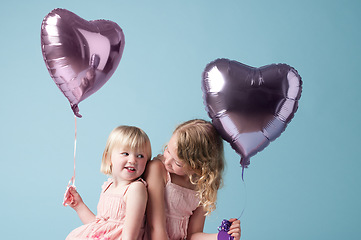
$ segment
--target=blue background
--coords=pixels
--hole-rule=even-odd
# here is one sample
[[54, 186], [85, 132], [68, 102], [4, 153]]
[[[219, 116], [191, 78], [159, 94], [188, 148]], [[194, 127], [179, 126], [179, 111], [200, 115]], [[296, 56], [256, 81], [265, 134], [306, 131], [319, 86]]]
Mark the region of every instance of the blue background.
[[261, 239], [293, 240], [316, 239], [361, 239], [360, 216], [361, 212], [360, 149], [360, 122], [361, 30], [361, 1], [292, 0], [174, 1], [167, 0], [147, 1], [73, 1], [58, 1], [3, 1], [1, 5], [0, 25], [1, 35], [0, 79], [1, 212], [1, 239], [64, 239], [70, 231], [82, 223], [71, 208], [62, 206], [62, 198], [73, 167], [74, 118], [68, 102], [51, 79], [43, 61], [40, 45], [40, 30], [42, 19], [54, 8], [65, 8], [88, 20], [105, 19], [115, 21], [123, 28], [125, 35], [125, 50], [120, 64], [112, 78], [98, 92], [79, 104], [83, 118], [78, 120], [77, 177], [76, 184], [84, 200], [92, 210], [96, 210], [101, 185], [106, 178], [99, 170], [102, 152], [108, 135], [113, 128], [122, 124], [136, 125], [144, 129], [150, 136], [154, 154], [160, 153], [176, 125], [188, 119], [197, 118], [209, 119], [203, 105], [201, 86], [201, 75], [207, 63], [217, 58], [228, 58], [256, 67], [274, 63], [286, 63], [297, 69], [303, 80], [303, 92], [296, 115], [284, 133], [261, 152], [254, 156], [242, 182], [238, 154], [225, 142], [227, 166], [224, 189], [220, 190], [217, 209], [206, 221], [205, 232], [216, 232], [222, 218], [238, 217], [243, 209], [242, 222], [242, 239], [254, 240]]

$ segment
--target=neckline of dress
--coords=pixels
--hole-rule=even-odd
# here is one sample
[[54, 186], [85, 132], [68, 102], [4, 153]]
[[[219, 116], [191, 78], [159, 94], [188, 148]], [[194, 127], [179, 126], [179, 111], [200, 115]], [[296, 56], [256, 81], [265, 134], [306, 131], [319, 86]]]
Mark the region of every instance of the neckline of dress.
[[193, 192], [192, 193], [196, 192], [198, 191], [188, 188], [187, 188], [183, 186], [181, 186], [177, 184], [172, 182], [171, 176], [169, 172], [167, 172], [168, 176], [168, 179], [167, 184], [170, 184], [178, 188], [183, 189], [187, 191]]
[[123, 191], [120, 193], [106, 191], [109, 190], [110, 186], [114, 183], [112, 179], [111, 179], [107, 187], [103, 190], [103, 194], [111, 195], [115, 195], [117, 196], [121, 195], [121, 196], [125, 195], [125, 193], [132, 182], [127, 185], [124, 186], [124, 191]]

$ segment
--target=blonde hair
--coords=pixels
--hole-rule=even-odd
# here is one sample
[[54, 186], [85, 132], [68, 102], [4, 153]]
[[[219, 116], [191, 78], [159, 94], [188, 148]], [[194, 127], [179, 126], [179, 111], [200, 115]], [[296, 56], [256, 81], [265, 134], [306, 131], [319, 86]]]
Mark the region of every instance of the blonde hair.
[[145, 149], [147, 157], [148, 157], [147, 162], [151, 159], [152, 152], [151, 151], [151, 146], [150, 141], [146, 133], [141, 129], [137, 127], [131, 126], [119, 126], [113, 129], [108, 138], [105, 149], [103, 153], [100, 171], [105, 174], [112, 174], [111, 163], [111, 159], [110, 161], [111, 153], [114, 148], [121, 147], [128, 147], [133, 150], [140, 149]]
[[222, 176], [224, 168], [224, 159], [223, 140], [215, 128], [210, 122], [200, 119], [194, 119], [181, 124], [174, 130], [174, 134], [177, 134], [177, 156], [185, 163], [187, 167], [195, 173], [195, 174], [189, 176], [192, 183], [196, 185], [196, 189], [200, 200], [200, 204], [204, 209], [207, 212], [206, 215], [210, 214], [216, 207], [217, 191], [223, 185]]

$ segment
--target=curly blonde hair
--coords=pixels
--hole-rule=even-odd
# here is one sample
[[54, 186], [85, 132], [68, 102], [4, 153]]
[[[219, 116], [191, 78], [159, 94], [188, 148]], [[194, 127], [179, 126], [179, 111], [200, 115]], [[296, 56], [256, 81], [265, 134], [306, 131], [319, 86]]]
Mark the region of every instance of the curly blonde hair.
[[137, 127], [131, 126], [127, 126], [123, 125], [117, 127], [113, 129], [108, 138], [105, 149], [103, 153], [100, 171], [105, 174], [110, 175], [112, 172], [110, 156], [114, 148], [121, 147], [128, 147], [131, 149], [145, 149], [148, 158], [147, 161], [149, 161], [151, 157], [152, 153], [151, 148], [151, 144], [149, 138], [145, 132], [141, 129]]
[[215, 128], [210, 122], [200, 119], [194, 119], [181, 124], [174, 130], [174, 134], [177, 134], [177, 154], [178, 156], [194, 174], [189, 176], [192, 183], [196, 185], [196, 189], [200, 200], [200, 204], [206, 212], [206, 216], [216, 209], [217, 191], [223, 185], [222, 177], [224, 166], [224, 159], [223, 140]]

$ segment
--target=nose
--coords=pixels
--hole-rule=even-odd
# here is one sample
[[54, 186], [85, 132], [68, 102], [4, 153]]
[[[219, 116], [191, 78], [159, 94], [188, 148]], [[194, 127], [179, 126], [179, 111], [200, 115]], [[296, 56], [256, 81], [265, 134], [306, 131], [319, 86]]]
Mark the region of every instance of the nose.
[[128, 159], [128, 163], [130, 163], [135, 164], [137, 160], [136, 161], [136, 156], [134, 155], [130, 155]]

